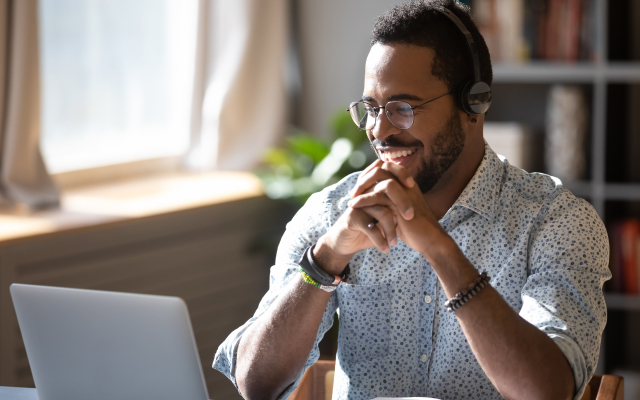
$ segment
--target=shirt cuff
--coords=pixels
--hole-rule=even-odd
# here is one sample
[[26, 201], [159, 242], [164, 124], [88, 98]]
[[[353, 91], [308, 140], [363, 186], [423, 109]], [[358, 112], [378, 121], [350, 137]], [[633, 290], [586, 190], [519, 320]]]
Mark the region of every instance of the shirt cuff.
[[222, 373], [230, 379], [234, 386], [238, 389], [235, 375], [236, 371], [237, 355], [239, 344], [243, 334], [250, 325], [254, 322], [256, 318], [251, 318], [250, 320], [230, 334], [228, 338], [220, 345], [216, 353], [212, 367]]
[[571, 338], [566, 335], [555, 333], [548, 335], [558, 346], [564, 355], [572, 369], [574, 375], [575, 385], [575, 394], [572, 400], [580, 400], [591, 377], [588, 372], [584, 356], [578, 345]]

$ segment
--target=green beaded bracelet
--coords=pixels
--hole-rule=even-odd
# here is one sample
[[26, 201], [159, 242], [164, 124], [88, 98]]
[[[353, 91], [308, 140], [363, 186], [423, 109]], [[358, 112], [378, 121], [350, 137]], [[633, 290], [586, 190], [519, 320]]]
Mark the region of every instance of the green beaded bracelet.
[[323, 285], [318, 282], [304, 271], [301, 267], [299, 270], [301, 274], [303, 279], [306, 283], [321, 289], [327, 292], [332, 292], [338, 287], [336, 286], [327, 286]]

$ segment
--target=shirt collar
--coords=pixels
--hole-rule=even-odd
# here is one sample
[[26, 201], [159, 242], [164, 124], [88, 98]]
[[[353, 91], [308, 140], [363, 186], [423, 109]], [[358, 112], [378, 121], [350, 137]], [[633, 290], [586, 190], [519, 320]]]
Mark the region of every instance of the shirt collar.
[[493, 150], [489, 146], [485, 140], [485, 153], [481, 162], [475, 173], [465, 188], [452, 207], [453, 208], [457, 205], [467, 208], [481, 215], [488, 220], [492, 220], [497, 214], [498, 202], [502, 186], [502, 182], [504, 174], [504, 165]]

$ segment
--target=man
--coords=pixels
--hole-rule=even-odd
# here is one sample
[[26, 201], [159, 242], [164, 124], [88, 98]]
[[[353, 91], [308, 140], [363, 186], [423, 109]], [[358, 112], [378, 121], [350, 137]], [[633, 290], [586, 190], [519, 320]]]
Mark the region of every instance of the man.
[[[367, 400], [377, 397], [425, 396], [443, 399], [501, 398], [562, 399], [579, 398], [595, 369], [606, 312], [601, 286], [608, 277], [608, 237], [601, 221], [589, 203], [572, 195], [557, 179], [541, 174], [529, 174], [499, 159], [482, 138], [483, 116], [463, 111], [458, 96], [461, 85], [470, 79], [474, 66], [464, 35], [441, 10], [451, 10], [471, 33], [478, 51], [481, 80], [490, 84], [492, 76], [488, 49], [464, 6], [452, 0], [429, 0], [398, 5], [377, 20], [372, 37], [372, 45], [365, 67], [364, 95], [357, 105], [367, 116], [354, 121], [365, 130], [379, 158], [374, 164], [313, 196], [288, 225], [271, 272], [271, 285], [253, 318], [229, 336], [217, 352], [213, 367], [225, 373], [237, 386], [245, 398], [286, 398], [295, 388], [305, 370], [318, 359], [317, 344], [332, 323], [335, 310], [339, 312], [340, 330], [333, 398]], [[317, 282], [323, 275], [344, 276], [347, 263], [352, 274], [335, 288]], [[465, 295], [444, 303], [465, 289]], [[492, 280], [479, 276], [484, 270]], [[315, 275], [313, 264], [323, 271]]]

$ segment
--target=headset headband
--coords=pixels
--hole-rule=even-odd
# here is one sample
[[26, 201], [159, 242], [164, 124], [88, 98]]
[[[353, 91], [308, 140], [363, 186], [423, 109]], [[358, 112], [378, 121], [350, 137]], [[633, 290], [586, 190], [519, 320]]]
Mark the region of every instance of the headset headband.
[[481, 82], [480, 71], [479, 60], [476, 46], [472, 36], [465, 26], [462, 22], [454, 13], [447, 9], [436, 9], [451, 20], [459, 29], [464, 35], [469, 49], [471, 54], [474, 72], [474, 82]]

